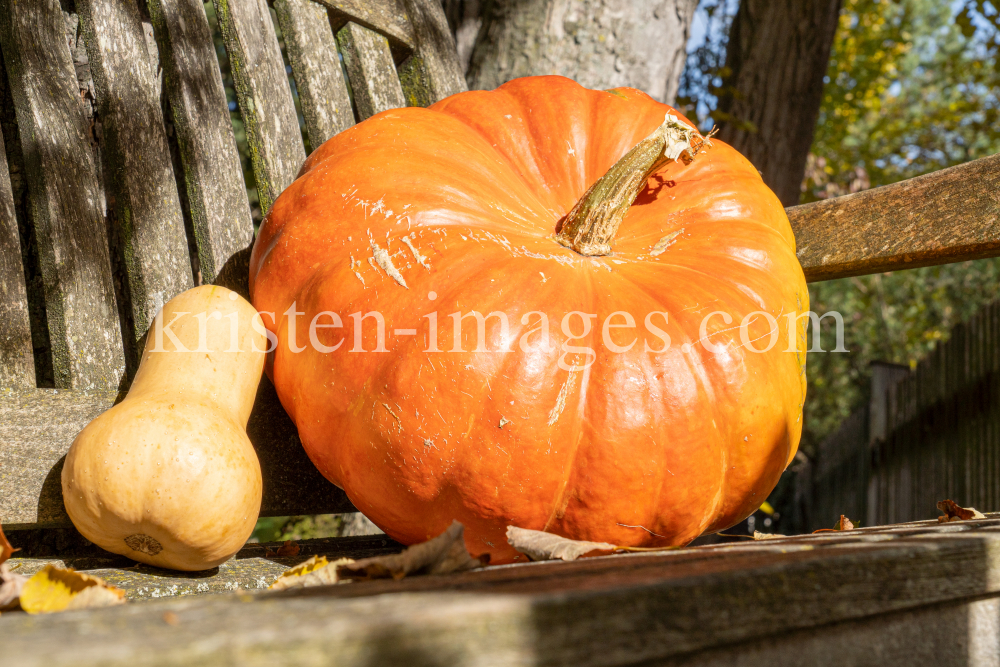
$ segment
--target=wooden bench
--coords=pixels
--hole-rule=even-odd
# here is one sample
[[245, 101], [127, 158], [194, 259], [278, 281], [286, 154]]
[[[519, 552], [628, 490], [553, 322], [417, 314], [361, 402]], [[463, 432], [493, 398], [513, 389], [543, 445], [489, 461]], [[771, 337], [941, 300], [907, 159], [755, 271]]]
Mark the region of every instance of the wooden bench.
[[[266, 545], [250, 545], [216, 571], [187, 575], [137, 566], [93, 548], [74, 531], [62, 506], [60, 464], [76, 432], [123, 394], [150, 320], [164, 300], [199, 281], [223, 284], [244, 293], [253, 223], [206, 13], [201, 0], [146, 0], [148, 17], [129, 1], [72, 0], [0, 0], [0, 126], [17, 141], [0, 152], [0, 522], [23, 551], [11, 564], [27, 574], [52, 561], [98, 573], [137, 599], [266, 587], [290, 561], [269, 554]], [[995, 608], [998, 583], [997, 519], [962, 526], [928, 524], [735, 546], [704, 547], [648, 556], [619, 556], [572, 564], [530, 564], [443, 578], [364, 584], [271, 596], [246, 606], [242, 594], [40, 618], [0, 617], [5, 657], [26, 664], [193, 662], [247, 664], [339, 656], [347, 664], [449, 664], [476, 661], [624, 664], [673, 659], [699, 651], [703, 665], [727, 661], [737, 649], [767, 660], [837, 649], [864, 658], [857, 645], [880, 629], [899, 639], [893, 650], [936, 651], [919, 633], [952, 631]], [[428, 104], [465, 88], [443, 14], [435, 0], [273, 0], [311, 147], [384, 108]], [[1000, 155], [887, 187], [788, 210], [809, 281], [1000, 255]], [[265, 0], [213, 0], [232, 71], [262, 210], [290, 183], [306, 155], [279, 43]], [[263, 517], [352, 511], [343, 493], [322, 478], [304, 455], [295, 430], [265, 378], [248, 428], [264, 470]], [[360, 557], [401, 548], [386, 537], [304, 542], [298, 561], [312, 553]], [[112, 637], [122, 638], [115, 659], [105, 651]], [[164, 622], [166, 610], [181, 622]]]
[[248, 595], [197, 596], [40, 617], [11, 613], [0, 618], [4, 660], [22, 667], [141, 665], [326, 665], [351, 666], [562, 665], [606, 667], [613, 665], [770, 665], [873, 665], [993, 666], [1000, 653], [1000, 513], [983, 520], [942, 524], [934, 521], [756, 542], [689, 548], [663, 553], [608, 556], [569, 563], [547, 562], [495, 567], [458, 575], [416, 577]]
[[[10, 530], [71, 526], [61, 498], [60, 471], [69, 444], [83, 426], [121, 397], [141, 350], [141, 339], [162, 302], [199, 281], [221, 283], [246, 295], [249, 251], [255, 231], [205, 6], [200, 0], [148, 0], [148, 24], [133, 0], [78, 0], [74, 14], [62, 11], [59, 0], [0, 0], [0, 49], [3, 53], [5, 124], [15, 124], [21, 150], [0, 151], [0, 523]], [[443, 12], [436, 0], [275, 0], [274, 5], [302, 109], [308, 141], [314, 147], [356, 122], [388, 108], [431, 103], [465, 88]], [[293, 179], [307, 155], [278, 41], [265, 0], [220, 0], [214, 4], [229, 58], [261, 203], [264, 210]], [[263, 517], [353, 511], [350, 501], [311, 466], [268, 380], [263, 380], [248, 430], [261, 462], [264, 478]], [[5, 154], [13, 153], [15, 172], [28, 191], [14, 200]], [[96, 114], [88, 120], [80, 93], [94, 93]], [[36, 388], [36, 377], [47, 370], [56, 389]]]

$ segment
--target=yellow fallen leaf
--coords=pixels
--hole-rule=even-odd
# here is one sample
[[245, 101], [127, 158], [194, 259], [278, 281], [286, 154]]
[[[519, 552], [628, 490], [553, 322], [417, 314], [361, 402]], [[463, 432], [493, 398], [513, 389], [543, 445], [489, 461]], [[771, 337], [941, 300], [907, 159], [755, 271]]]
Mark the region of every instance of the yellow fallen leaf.
[[273, 590], [283, 590], [293, 588], [298, 588], [341, 583], [347, 583], [338, 577], [337, 567], [355, 562], [350, 558], [342, 558], [331, 562], [324, 556], [314, 556], [306, 561], [284, 572], [269, 588]]
[[50, 564], [31, 577], [24, 585], [20, 595], [20, 605], [27, 613], [36, 614], [56, 612], [65, 610], [84, 609], [109, 606], [124, 603], [124, 591], [107, 585], [103, 580], [69, 569], [59, 568]]

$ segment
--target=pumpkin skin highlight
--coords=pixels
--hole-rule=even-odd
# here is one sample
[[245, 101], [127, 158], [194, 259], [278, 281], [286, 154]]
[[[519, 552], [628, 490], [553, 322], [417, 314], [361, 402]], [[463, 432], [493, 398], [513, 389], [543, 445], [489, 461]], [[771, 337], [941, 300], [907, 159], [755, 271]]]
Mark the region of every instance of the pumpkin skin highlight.
[[[313, 463], [382, 529], [403, 544], [423, 541], [461, 520], [470, 553], [490, 552], [493, 563], [518, 558], [505, 540], [506, 525], [631, 546], [673, 546], [738, 523], [762, 504], [797, 449], [805, 389], [804, 317], [788, 332], [787, 314], [808, 311], [808, 294], [785, 211], [750, 163], [723, 142], [701, 149], [691, 163], [672, 162], [653, 175], [624, 218], [609, 257], [584, 257], [552, 240], [558, 225], [590, 185], [675, 110], [632, 88], [592, 92], [562, 77], [528, 77], [495, 89], [458, 94], [429, 107], [388, 110], [335, 136], [309, 156], [298, 178], [276, 201], [263, 223], [251, 257], [251, 299], [279, 340], [269, 373]], [[768, 352], [750, 352], [740, 340], [739, 321], [758, 310], [777, 319], [778, 341]], [[484, 349], [477, 349], [476, 321], [465, 318], [456, 352], [451, 312], [508, 313], [510, 350], [505, 352], [497, 317], [487, 322]], [[539, 324], [531, 310], [548, 313], [552, 349], [519, 346], [520, 338]], [[351, 313], [383, 315], [386, 352], [378, 352], [374, 319], [363, 320], [363, 352], [356, 352]], [[574, 341], [560, 327], [566, 313], [598, 314], [588, 334]], [[619, 310], [635, 317], [636, 329], [608, 329], [610, 342], [630, 350], [616, 354], [604, 344], [603, 322]], [[313, 329], [314, 340], [339, 349], [325, 354], [310, 343], [310, 323], [324, 310], [339, 314], [344, 327]], [[747, 327], [748, 339], [757, 350], [768, 345], [770, 326], [759, 312]], [[669, 348], [643, 324], [650, 312], [669, 312], [652, 320], [671, 340]], [[405, 288], [376, 262], [379, 250], [387, 250]], [[429, 313], [437, 311], [437, 352], [429, 352]], [[702, 320], [713, 311], [725, 311], [707, 322], [708, 348], [699, 339]], [[572, 336], [584, 331], [581, 317], [569, 316]], [[590, 347], [595, 355], [565, 352], [564, 345]], [[798, 341], [799, 352], [787, 352], [789, 334]], [[675, 233], [658, 255], [650, 250]], [[393, 335], [405, 327], [418, 335]], [[301, 316], [286, 314], [293, 302]]]

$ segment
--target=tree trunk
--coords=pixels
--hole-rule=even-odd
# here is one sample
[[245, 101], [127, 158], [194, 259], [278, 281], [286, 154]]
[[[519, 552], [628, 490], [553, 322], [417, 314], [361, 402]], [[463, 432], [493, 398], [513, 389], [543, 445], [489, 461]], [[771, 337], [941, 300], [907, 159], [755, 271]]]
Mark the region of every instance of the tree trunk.
[[452, 33], [455, 39], [460, 66], [463, 73], [468, 71], [473, 48], [482, 23], [482, 7], [484, 0], [442, 0], [446, 16]]
[[811, 146], [832, 44], [837, 27], [841, 0], [742, 0], [731, 29], [727, 53], [725, 78], [717, 109], [721, 127], [720, 138], [741, 152], [761, 171], [766, 184], [773, 189], [786, 207], [799, 202], [807, 155]]
[[684, 65], [690, 24], [698, 0], [483, 0], [482, 21], [472, 54], [467, 79], [471, 89], [492, 89], [511, 79], [527, 75], [558, 74], [574, 79], [587, 88], [634, 87], [643, 90], [659, 101], [673, 102]]

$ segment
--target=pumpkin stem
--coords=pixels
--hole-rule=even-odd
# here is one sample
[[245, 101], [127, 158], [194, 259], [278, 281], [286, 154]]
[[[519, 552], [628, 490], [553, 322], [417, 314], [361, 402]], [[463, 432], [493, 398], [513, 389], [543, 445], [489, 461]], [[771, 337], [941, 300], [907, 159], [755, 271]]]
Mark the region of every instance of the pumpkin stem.
[[[589, 188], [566, 217], [560, 230], [555, 237], [557, 242], [585, 256], [600, 256], [612, 254], [610, 243], [614, 238], [625, 215], [653, 173], [672, 160], [679, 160], [683, 155], [689, 163], [700, 146], [711, 143], [708, 137], [704, 137], [671, 114], [666, 114], [665, 122], [634, 147]], [[697, 145], [691, 146], [693, 138]]]

